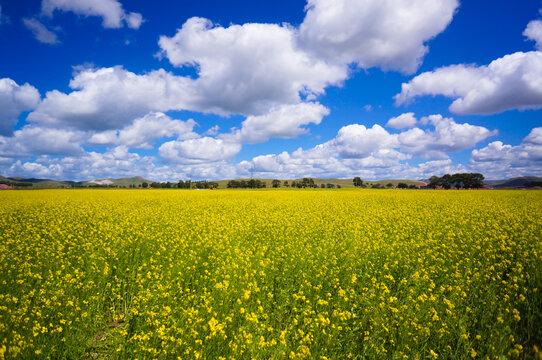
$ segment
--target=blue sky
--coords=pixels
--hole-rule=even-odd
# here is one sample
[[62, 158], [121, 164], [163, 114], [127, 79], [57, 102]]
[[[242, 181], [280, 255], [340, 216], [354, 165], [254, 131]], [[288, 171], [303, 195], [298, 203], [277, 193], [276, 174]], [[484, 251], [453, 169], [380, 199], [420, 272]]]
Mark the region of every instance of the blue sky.
[[0, 81], [0, 175], [75, 180], [141, 175], [152, 180], [171, 181], [190, 178], [211, 180], [248, 177], [253, 167], [255, 176], [267, 178], [330, 177], [361, 177], [368, 180], [396, 178], [425, 179], [432, 175], [459, 172], [482, 172], [489, 180], [524, 175], [542, 175], [542, 2], [537, 0], [507, 1], [414, 0], [407, 2], [388, 0], [229, 1], [217, 0], [185, 1], [57, 0], [0, 0]]

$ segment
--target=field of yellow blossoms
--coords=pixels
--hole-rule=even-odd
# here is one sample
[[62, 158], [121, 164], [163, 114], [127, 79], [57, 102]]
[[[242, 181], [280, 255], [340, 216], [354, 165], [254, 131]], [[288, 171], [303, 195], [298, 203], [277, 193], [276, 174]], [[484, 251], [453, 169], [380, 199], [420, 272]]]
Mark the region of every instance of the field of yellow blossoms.
[[393, 359], [542, 359], [542, 191], [432, 191], [343, 189], [339, 190], [238, 190], [200, 191], [178, 190], [71, 190], [5, 191], [0, 193], [0, 359]]

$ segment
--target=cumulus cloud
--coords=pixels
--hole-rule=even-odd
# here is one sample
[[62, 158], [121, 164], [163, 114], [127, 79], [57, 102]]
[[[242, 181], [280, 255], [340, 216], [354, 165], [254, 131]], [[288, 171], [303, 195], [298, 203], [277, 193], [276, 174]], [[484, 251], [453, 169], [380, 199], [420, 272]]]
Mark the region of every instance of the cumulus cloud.
[[518, 52], [495, 60], [487, 66], [461, 65], [456, 65], [440, 68], [433, 71], [420, 74], [407, 83], [403, 83], [401, 92], [395, 96], [396, 105], [406, 104], [416, 97], [427, 95], [441, 95], [456, 99], [450, 107], [450, 111], [460, 114], [492, 114], [514, 109], [524, 110], [542, 108], [542, 52]]
[[241, 149], [241, 145], [237, 143], [209, 137], [203, 137], [196, 139], [191, 139], [183, 141], [172, 141], [166, 142], [159, 147], [159, 153], [167, 162], [175, 164], [191, 163], [216, 162], [227, 160], [235, 156]]
[[[28, 122], [51, 126], [60, 126], [84, 130], [104, 131], [123, 128], [135, 118], [143, 116], [151, 111], [188, 110], [210, 112], [200, 107], [199, 99], [203, 97], [193, 79], [174, 75], [163, 70], [159, 70], [140, 75], [128, 71], [119, 66], [114, 68], [81, 69], [68, 84], [74, 91], [67, 94], [56, 90], [47, 92], [45, 98], [38, 108], [28, 116]], [[280, 105], [270, 108], [270, 114], [260, 116], [249, 116], [246, 122], [243, 136], [257, 137], [268, 131], [270, 136], [287, 137], [297, 136], [304, 131], [299, 126], [311, 123], [319, 123], [321, 119], [329, 111], [324, 107], [316, 103], [297, 103], [290, 105]], [[265, 121], [277, 121], [273, 124], [265, 124]], [[289, 125], [297, 127], [294, 129], [286, 129]], [[233, 99], [242, 96], [232, 94]], [[252, 99], [256, 102], [249, 106], [255, 105], [260, 100]], [[254, 138], [250, 141], [261, 141]], [[223, 110], [217, 110], [220, 114]]]
[[45, 27], [41, 22], [34, 18], [23, 18], [23, 23], [27, 29], [29, 29], [37, 40], [43, 43], [54, 45], [60, 42], [56, 34]]
[[432, 115], [421, 119], [421, 124], [430, 124], [434, 127], [434, 131], [416, 128], [403, 132], [398, 135], [398, 140], [403, 151], [425, 158], [448, 158], [446, 153], [455, 152], [474, 147], [478, 143], [489, 137], [497, 134], [497, 131], [491, 131], [484, 127], [471, 125], [467, 123], [459, 124], [450, 118], [445, 118], [440, 115]]
[[[310, 1], [305, 22], [299, 30], [288, 25], [262, 24], [255, 23], [225, 27], [214, 25], [207, 19], [191, 17], [173, 37], [162, 36], [159, 41], [160, 53], [176, 67], [195, 67], [197, 74], [195, 78], [174, 75], [161, 69], [143, 74], [135, 74], [120, 67], [79, 70], [70, 83], [71, 92], [63, 93], [57, 90], [48, 92], [43, 102], [28, 118], [28, 122], [45, 126], [58, 126], [81, 130], [106, 131], [124, 128], [135, 118], [143, 116], [151, 111], [188, 110], [221, 115], [240, 114], [248, 117], [244, 131], [250, 131], [249, 142], [264, 141], [250, 136], [259, 131], [271, 131], [271, 136], [290, 137], [299, 135], [303, 125], [317, 120], [299, 123], [295, 129], [275, 129], [262, 121], [274, 119], [266, 114], [284, 106], [305, 106], [300, 104], [314, 99], [325, 92], [326, 87], [341, 84], [348, 76], [348, 63], [354, 61], [363, 66], [377, 66], [406, 69], [409, 65], [400, 60], [415, 49], [418, 54], [406, 62], [417, 63], [426, 50], [423, 43], [443, 29], [450, 20], [457, 5], [457, 0], [441, 0], [437, 1], [417, 0], [412, 4], [392, 9], [387, 1], [383, 6], [375, 1], [362, 5], [348, 0], [334, 5], [336, 12], [359, 13], [366, 19], [372, 19], [372, 23], [356, 21], [358, 27], [347, 41], [373, 37], [374, 43], [389, 41], [389, 48], [398, 48], [397, 52], [376, 55], [372, 61], [358, 58], [383, 49], [380, 45], [374, 47], [358, 46], [354, 57], [348, 55], [339, 61], [329, 59], [313, 49], [314, 24], [322, 19], [321, 7], [325, 5], [319, 1]], [[142, 20], [141, 14], [126, 14], [117, 0], [42, 0], [42, 13], [52, 15], [56, 10], [69, 11], [88, 16], [102, 16], [105, 27], [121, 27], [123, 20], [133, 27], [139, 26]], [[327, 39], [337, 38], [345, 23], [334, 18], [321, 29], [323, 33], [329, 33]], [[401, 31], [373, 32], [374, 28], [383, 28], [376, 19], [384, 19], [383, 24], [405, 21]], [[393, 34], [405, 34], [413, 42], [387, 38]], [[112, 133], [96, 135], [97, 141], [107, 142]]]
[[261, 114], [278, 105], [300, 103], [300, 94], [312, 96], [322, 94], [326, 86], [339, 83], [347, 77], [347, 69], [343, 66], [329, 64], [319, 59], [310, 57], [296, 46], [295, 30], [289, 27], [270, 24], [256, 24], [232, 25], [228, 27], [214, 26], [209, 20], [201, 18], [190, 18], [173, 37], [161, 36], [159, 42], [161, 52], [175, 67], [192, 66], [197, 68], [198, 76], [193, 85], [198, 96], [194, 104], [194, 108], [202, 111], [220, 114]]
[[103, 153], [91, 152], [86, 152], [79, 156], [67, 156], [62, 158], [52, 157], [46, 155], [38, 157], [35, 161], [26, 161], [18, 160], [5, 170], [6, 174], [14, 176], [60, 179], [73, 179], [78, 181], [101, 178], [133, 176], [134, 174], [149, 175], [158, 169], [154, 163], [155, 158], [147, 156], [143, 157], [135, 153], [131, 153], [126, 146], [120, 146], [111, 149]]
[[42, 0], [42, 13], [52, 16], [54, 11], [58, 10], [66, 12], [72, 12], [78, 15], [89, 16], [97, 16], [102, 18], [103, 22], [103, 27], [108, 28], [121, 28], [124, 22], [129, 27], [135, 29], [139, 28], [143, 20], [141, 14], [137, 13], [126, 13], [120, 3], [116, 0]]
[[363, 125], [353, 124], [341, 128], [334, 139], [323, 146], [333, 149], [332, 152], [337, 154], [343, 158], [362, 158], [370, 155], [374, 155], [376, 151], [383, 149], [391, 149], [397, 147], [397, 136], [389, 133], [383, 128], [376, 124], [371, 128], [367, 128]]
[[199, 137], [197, 134], [192, 131], [196, 123], [194, 120], [183, 121], [173, 119], [161, 112], [152, 112], [142, 117], [135, 119], [132, 124], [125, 127], [118, 131], [112, 130], [96, 133], [87, 141], [91, 144], [102, 145], [125, 145], [131, 148], [139, 148], [152, 149], [154, 140], [166, 137], [175, 137], [179, 140], [182, 140]]
[[472, 151], [469, 165], [476, 170], [485, 174], [486, 178], [495, 179], [506, 177], [510, 177], [528, 175], [536, 175], [540, 176], [542, 173], [542, 127], [532, 129], [528, 136], [524, 138], [521, 144], [516, 146], [508, 145], [500, 141], [493, 142], [481, 149], [476, 149]]
[[532, 20], [527, 26], [523, 33], [524, 36], [533, 41], [535, 41], [535, 45], [537, 50], [542, 51], [542, 20]]
[[30, 113], [27, 119], [30, 122], [50, 126], [61, 126], [86, 130], [104, 130], [119, 129], [129, 124], [133, 119], [144, 115], [151, 111], [163, 111], [188, 108], [185, 102], [191, 100], [187, 84], [190, 80], [182, 77], [175, 76], [163, 70], [154, 71], [139, 76], [120, 67], [112, 68], [84, 69], [77, 73], [68, 86], [75, 91], [68, 94], [55, 90], [46, 93], [46, 97], [34, 112]]
[[221, 137], [244, 143], [256, 143], [265, 142], [270, 138], [294, 138], [306, 133], [309, 131], [301, 126], [311, 124], [319, 124], [324, 116], [329, 115], [329, 109], [318, 103], [302, 103], [293, 105], [285, 105], [272, 109], [268, 114], [257, 116], [249, 116], [242, 124], [242, 128], [233, 132], [232, 134], [226, 134]]
[[425, 43], [443, 31], [451, 21], [459, 4], [457, 0], [418, 0], [399, 2], [392, 0], [371, 0], [367, 1], [347, 0], [308, 0], [306, 16], [299, 29], [302, 46], [318, 56], [336, 63], [353, 63], [362, 68], [379, 67], [385, 70], [397, 70], [409, 74], [416, 71], [428, 49]]
[[9, 137], [0, 136], [0, 156], [19, 157], [24, 157], [43, 154], [54, 155], [78, 155], [84, 153], [80, 145], [83, 141], [84, 137], [83, 133], [59, 129], [45, 128], [26, 126], [14, 132], [13, 136]]
[[417, 120], [415, 117], [413, 112], [408, 112], [410, 113], [404, 113], [396, 117], [394, 117], [390, 118], [386, 124], [387, 127], [398, 129], [410, 128], [415, 126], [417, 122]]
[[0, 83], [0, 135], [9, 135], [11, 134], [20, 114], [24, 111], [32, 110], [40, 103], [40, 95], [37, 89], [27, 83], [21, 86], [11, 79], [7, 78], [1, 78]]

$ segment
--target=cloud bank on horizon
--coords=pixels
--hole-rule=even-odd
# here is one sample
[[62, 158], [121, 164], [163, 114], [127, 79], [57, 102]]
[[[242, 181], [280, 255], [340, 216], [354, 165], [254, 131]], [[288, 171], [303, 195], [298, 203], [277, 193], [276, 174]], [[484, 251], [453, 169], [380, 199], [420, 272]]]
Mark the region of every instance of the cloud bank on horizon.
[[[454, 172], [477, 171], [491, 178], [542, 174], [542, 23], [535, 10], [514, 37], [499, 56], [486, 62], [444, 63], [454, 41], [467, 41], [453, 24], [457, 16], [478, 16], [476, 10], [456, 0], [415, 0], [403, 3], [392, 0], [309, 0], [294, 10], [299, 22], [249, 21], [238, 24], [227, 20], [233, 13], [221, 13], [219, 19], [207, 18], [203, 9], [197, 8], [184, 21], [160, 19], [163, 10], [146, 6], [128, 11], [118, 0], [34, 0], [36, 11], [24, 13], [15, 5], [0, 7], [0, 32], [11, 32], [32, 53], [17, 72], [4, 66], [0, 79], [0, 175], [80, 180], [137, 175], [164, 182], [190, 178], [210, 180], [247, 177], [252, 169], [258, 177], [289, 178], [305, 177], [420, 178]], [[72, 32], [89, 36], [84, 48], [70, 36]], [[29, 63], [38, 67], [35, 79], [23, 77]], [[59, 60], [58, 66], [40, 62], [40, 55]], [[41, 72], [69, 80], [63, 83], [41, 76]], [[6, 51], [10, 44], [0, 43]], [[505, 53], [516, 44], [514, 52]]]

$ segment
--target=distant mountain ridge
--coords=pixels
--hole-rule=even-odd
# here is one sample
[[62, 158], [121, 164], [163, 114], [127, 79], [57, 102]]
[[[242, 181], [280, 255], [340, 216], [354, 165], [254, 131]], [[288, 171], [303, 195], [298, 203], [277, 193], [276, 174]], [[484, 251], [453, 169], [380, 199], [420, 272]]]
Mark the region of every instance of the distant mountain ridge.
[[132, 185], [138, 187], [145, 182], [149, 184], [152, 182], [140, 176], [118, 178], [116, 179], [111, 178], [103, 179], [97, 179], [86, 181], [55, 180], [47, 179], [28, 178], [18, 177], [6, 177], [0, 176], [0, 183], [16, 183], [32, 185], [32, 188], [62, 188], [102, 186], [110, 186], [129, 187]]
[[521, 177], [517, 177], [504, 180], [488, 180], [484, 182], [491, 187], [498, 188], [503, 188], [510, 187], [508, 188], [518, 187], [522, 187], [526, 184], [530, 182], [542, 182], [542, 177], [530, 176], [525, 176]]

